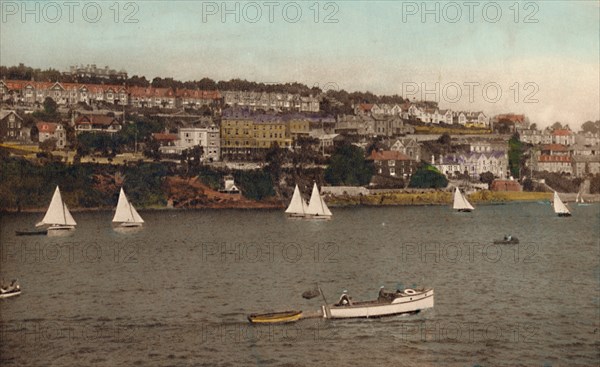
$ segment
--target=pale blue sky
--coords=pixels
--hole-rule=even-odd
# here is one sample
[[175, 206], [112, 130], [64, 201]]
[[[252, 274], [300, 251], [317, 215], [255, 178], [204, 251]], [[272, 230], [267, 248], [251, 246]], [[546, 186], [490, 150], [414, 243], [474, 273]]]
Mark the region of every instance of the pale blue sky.
[[[501, 86], [503, 98], [493, 104], [483, 98], [480, 90], [472, 102], [463, 97], [459, 103], [451, 103], [441, 95], [437, 97], [441, 106], [456, 109], [484, 110], [490, 114], [507, 111], [528, 113], [539, 124], [545, 125], [558, 120], [577, 125], [586, 120], [599, 118], [600, 9], [598, 1], [570, 1], [518, 2], [519, 22], [515, 22], [515, 1], [477, 2], [471, 24], [464, 1], [455, 1], [463, 12], [456, 24], [445, 21], [444, 13], [453, 18], [456, 13], [450, 2], [439, 2], [440, 23], [431, 15], [421, 22], [422, 1], [337, 1], [325, 9], [327, 2], [319, 2], [319, 22], [314, 21], [314, 1], [277, 2], [272, 23], [268, 20], [268, 8], [263, 1], [256, 1], [263, 13], [257, 23], [248, 22], [243, 15], [245, 4], [250, 18], [257, 13], [244, 2], [240, 2], [240, 23], [231, 15], [221, 22], [221, 2], [179, 1], [137, 1], [138, 12], [132, 17], [139, 23], [123, 23], [123, 19], [133, 8], [124, 9], [126, 2], [120, 2], [119, 23], [114, 22], [113, 1], [98, 1], [102, 14], [98, 23], [86, 22], [81, 13], [86, 2], [78, 3], [72, 24], [68, 18], [68, 8], [61, 5], [62, 15], [54, 24], [47, 21], [57, 16], [54, 8], [48, 7], [44, 15], [45, 2], [38, 2], [42, 15], [38, 23], [32, 13], [22, 22], [22, 2], [1, 0], [0, 62], [3, 66], [23, 63], [35, 67], [67, 70], [69, 65], [94, 63], [127, 70], [130, 75], [173, 77], [184, 80], [201, 78], [228, 79], [237, 77], [266, 82], [298, 81], [311, 85], [332, 82], [347, 90], [368, 90], [378, 93], [403, 93], [403, 83], [425, 83], [429, 89], [438, 81], [442, 87], [451, 83], [477, 82], [482, 84], [494, 82]], [[529, 92], [522, 85], [527, 82], [537, 83], [537, 103], [523, 104], [523, 97]], [[297, 23], [287, 22], [282, 15], [282, 8], [287, 5], [290, 17], [295, 16], [294, 4], [298, 4], [303, 13]], [[491, 23], [482, 16], [483, 7], [487, 6], [489, 18], [496, 16], [494, 4], [499, 4], [502, 14], [497, 23]], [[337, 23], [324, 23], [325, 16], [336, 9]], [[533, 12], [537, 23], [523, 23], [524, 18]], [[520, 82], [517, 104], [511, 86]], [[403, 22], [403, 11], [416, 10], [417, 14], [409, 16]], [[203, 10], [217, 10], [215, 15], [203, 14]], [[426, 2], [428, 9], [434, 9], [436, 2]], [[227, 2], [228, 9], [234, 9], [236, 2]], [[33, 10], [36, 2], [28, 1], [27, 6]], [[94, 8], [90, 7], [88, 15], [95, 17]]]

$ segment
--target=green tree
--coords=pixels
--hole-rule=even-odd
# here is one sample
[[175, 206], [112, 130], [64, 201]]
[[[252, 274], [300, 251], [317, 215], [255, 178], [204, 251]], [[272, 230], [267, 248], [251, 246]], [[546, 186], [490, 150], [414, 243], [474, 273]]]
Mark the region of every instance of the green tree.
[[511, 175], [515, 178], [520, 178], [520, 169], [522, 164], [523, 148], [523, 144], [520, 140], [519, 134], [515, 132], [509, 141], [509, 152], [508, 150], [509, 168]]
[[492, 172], [488, 171], [483, 173], [480, 176], [480, 180], [482, 183], [486, 183], [490, 186], [494, 179], [494, 175]]
[[366, 161], [364, 151], [359, 147], [348, 143], [344, 143], [336, 148], [335, 151], [331, 157], [329, 165], [325, 172], [324, 178], [327, 183], [338, 186], [363, 186], [369, 183], [374, 172], [374, 166], [372, 162]]
[[50, 138], [38, 144], [41, 150], [47, 153], [49, 153], [55, 150], [56, 149], [57, 139], [55, 138]]
[[444, 133], [439, 137], [437, 141], [438, 143], [443, 145], [450, 146], [451, 144], [451, 137], [447, 132], [445, 133]]
[[596, 133], [600, 133], [600, 120], [598, 120], [594, 122], [590, 121], [586, 121], [586, 122], [582, 124], [581, 130], [584, 132]]
[[423, 162], [419, 167], [416, 172], [412, 175], [409, 184], [409, 188], [443, 188], [448, 185], [448, 181], [446, 177], [435, 167], [427, 163]]

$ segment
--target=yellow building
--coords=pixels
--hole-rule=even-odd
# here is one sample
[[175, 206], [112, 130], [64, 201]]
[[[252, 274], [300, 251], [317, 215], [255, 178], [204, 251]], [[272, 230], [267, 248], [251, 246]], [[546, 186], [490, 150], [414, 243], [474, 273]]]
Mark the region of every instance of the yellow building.
[[255, 144], [253, 148], [260, 149], [269, 149], [276, 143], [281, 148], [287, 148], [291, 146], [292, 140], [289, 134], [288, 124], [284, 121], [277, 119], [273, 120], [255, 121], [253, 123], [253, 136]]
[[300, 136], [308, 137], [310, 130], [310, 121], [306, 120], [297, 119], [293, 119], [289, 121], [289, 128], [290, 138], [295, 142]]
[[234, 117], [230, 118], [224, 119], [221, 122], [221, 154], [224, 156], [239, 156], [250, 155], [252, 150], [255, 146], [253, 124], [253, 120], [249, 117]]

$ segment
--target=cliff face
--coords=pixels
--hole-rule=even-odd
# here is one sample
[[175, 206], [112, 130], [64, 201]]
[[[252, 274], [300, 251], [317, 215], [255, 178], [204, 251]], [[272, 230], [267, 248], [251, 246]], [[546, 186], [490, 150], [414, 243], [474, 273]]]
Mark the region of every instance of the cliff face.
[[167, 196], [169, 204], [176, 208], [246, 208], [250, 209], [259, 208], [283, 208], [281, 201], [273, 199], [271, 200], [255, 201], [247, 199], [240, 194], [233, 194], [223, 193], [213, 190], [196, 178], [167, 177], [164, 183], [164, 190]]

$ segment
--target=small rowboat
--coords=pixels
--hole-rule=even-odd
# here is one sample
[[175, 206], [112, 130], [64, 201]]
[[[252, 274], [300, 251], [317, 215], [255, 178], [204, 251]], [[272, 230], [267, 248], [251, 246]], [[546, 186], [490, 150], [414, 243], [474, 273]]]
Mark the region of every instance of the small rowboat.
[[19, 289], [13, 289], [15, 290], [7, 291], [0, 291], [0, 299], [7, 298], [20, 295], [21, 294], [21, 290]]
[[514, 237], [509, 238], [505, 237], [504, 239], [500, 240], [494, 240], [493, 243], [496, 244], [519, 244], [519, 242], [518, 238]]
[[2, 285], [0, 288], [0, 299], [5, 298], [16, 296], [21, 294], [21, 290], [19, 285], [17, 284], [17, 280], [13, 280], [10, 285], [5, 288]]
[[252, 314], [248, 316], [248, 320], [252, 323], [279, 323], [294, 322], [298, 320], [302, 317], [302, 311], [286, 311], [282, 312], [277, 312], [261, 314]]

